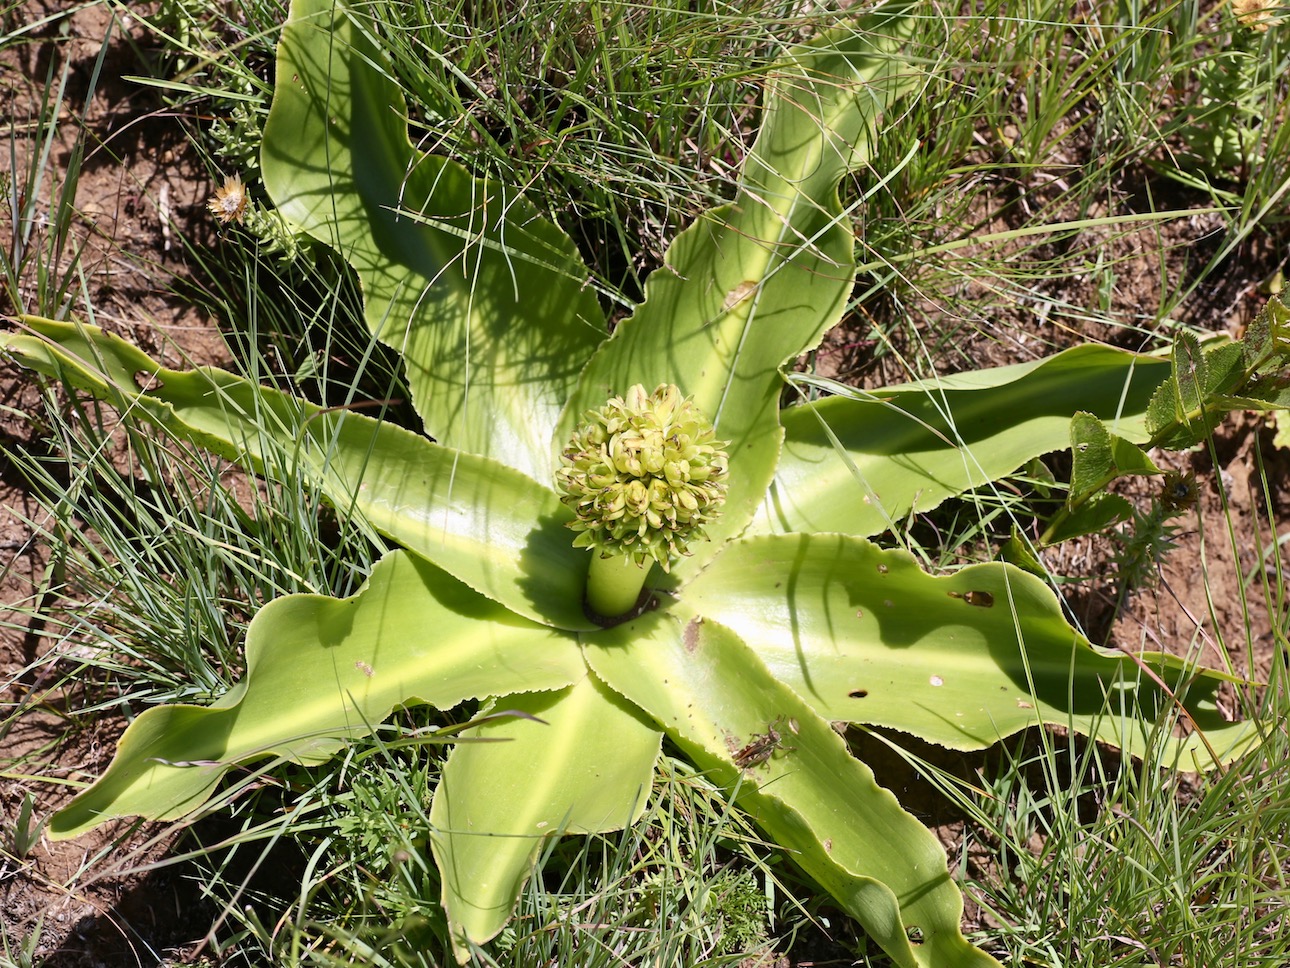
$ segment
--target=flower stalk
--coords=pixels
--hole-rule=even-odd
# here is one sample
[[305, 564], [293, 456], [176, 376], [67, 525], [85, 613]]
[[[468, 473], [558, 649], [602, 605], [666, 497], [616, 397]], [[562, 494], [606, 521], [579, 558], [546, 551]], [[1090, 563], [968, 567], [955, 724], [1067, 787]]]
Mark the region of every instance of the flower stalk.
[[638, 563], [630, 556], [597, 556], [592, 559], [589, 571], [585, 603], [590, 614], [596, 618], [610, 619], [631, 613], [638, 606], [645, 581], [652, 569], [653, 561]]
[[630, 613], [637, 606], [646, 577], [655, 561], [667, 572], [674, 557], [690, 554], [689, 542], [706, 539], [704, 525], [716, 517], [726, 496], [728, 456], [707, 417], [672, 384], [661, 384], [650, 394], [637, 383], [622, 397], [611, 398], [604, 407], [584, 413], [582, 423], [563, 452], [554, 482], [563, 502], [577, 515], [568, 526], [578, 533], [573, 544], [595, 552], [589, 576], [585, 606], [595, 617], [610, 619]]

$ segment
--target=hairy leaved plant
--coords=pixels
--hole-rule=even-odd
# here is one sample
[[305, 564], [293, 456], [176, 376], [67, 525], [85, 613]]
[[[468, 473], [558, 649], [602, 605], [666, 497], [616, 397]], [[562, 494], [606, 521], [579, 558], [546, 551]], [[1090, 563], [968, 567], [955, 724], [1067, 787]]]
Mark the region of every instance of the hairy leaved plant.
[[[735, 202], [706, 213], [673, 242], [642, 303], [610, 335], [575, 247], [515, 190], [409, 144], [403, 98], [383, 59], [377, 24], [337, 0], [294, 0], [279, 50], [276, 89], [261, 156], [267, 192], [285, 218], [344, 255], [360, 277], [372, 334], [399, 352], [427, 437], [349, 409], [325, 409], [218, 369], [172, 370], [94, 327], [30, 318], [0, 343], [19, 361], [269, 476], [287, 466], [335, 506], [396, 543], [353, 598], [292, 595], [266, 605], [249, 625], [244, 680], [214, 704], [153, 707], [131, 723], [107, 772], [49, 821], [51, 836], [71, 838], [114, 817], [182, 818], [208, 800], [231, 768], [271, 757], [319, 763], [404, 704], [479, 701], [499, 713], [472, 726], [453, 747], [434, 797], [432, 846], [458, 956], [502, 930], [544, 837], [618, 829], [640, 815], [665, 734], [715, 781], [902, 966], [997, 966], [961, 933], [962, 900], [938, 841], [853, 757], [834, 723], [888, 726], [955, 749], [981, 749], [1032, 724], [1057, 723], [1135, 753], [1164, 747], [1168, 764], [1205, 770], [1257, 742], [1254, 725], [1223, 720], [1215, 691], [1233, 677], [1163, 654], [1130, 655], [1093, 646], [1070, 624], [1042, 579], [1001, 561], [932, 577], [907, 554], [869, 541], [901, 518], [999, 477], [1097, 427], [1129, 448], [1147, 441], [1165, 415], [1160, 393], [1188, 394], [1172, 361], [1089, 345], [1034, 363], [781, 408], [784, 369], [841, 318], [855, 279], [854, 237], [837, 192], [842, 177], [868, 167], [879, 120], [918, 75], [899, 54], [915, 29], [895, 4], [801, 46], [777, 69]], [[1158, 730], [1180, 708], [1192, 729], [1161, 744]]]

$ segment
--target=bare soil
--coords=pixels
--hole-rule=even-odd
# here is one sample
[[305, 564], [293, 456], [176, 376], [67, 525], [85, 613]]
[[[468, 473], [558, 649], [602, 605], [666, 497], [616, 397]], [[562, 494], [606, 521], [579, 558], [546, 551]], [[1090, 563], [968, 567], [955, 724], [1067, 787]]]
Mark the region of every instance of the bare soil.
[[[41, 622], [13, 609], [55, 604], [46, 587], [57, 580], [46, 546], [33, 536], [49, 516], [29, 482], [15, 474], [10, 453], [43, 451], [42, 428], [30, 418], [41, 410], [32, 381], [0, 360], [0, 702], [4, 711], [0, 743], [0, 938], [15, 953], [33, 933], [40, 939], [31, 954], [49, 967], [157, 965], [196, 951], [213, 915], [175, 868], [141, 869], [166, 855], [168, 843], [149, 843], [148, 833], [117, 824], [72, 842], [54, 844], [42, 837], [24, 854], [9, 838], [26, 796], [35, 797], [37, 822], [71, 796], [68, 779], [82, 780], [105, 769], [124, 724], [119, 716], [71, 718], [79, 699], [55, 688], [42, 657], [49, 645]], [[155, 94], [122, 77], [145, 73], [151, 41], [129, 17], [114, 16], [107, 5], [88, 5], [65, 17], [68, 3], [31, 0], [13, 15], [14, 24], [36, 25], [23, 39], [0, 50], [0, 99], [20, 136], [12, 177], [20, 186], [38, 143], [36, 132], [50, 76], [54, 91], [67, 68], [40, 213], [48, 216], [78, 141], [85, 152], [66, 252], [79, 251], [86, 292], [77, 275], [70, 276], [69, 303], [95, 307], [93, 322], [140, 345], [173, 365], [228, 362], [228, 351], [217, 328], [174, 291], [174, 282], [190, 271], [184, 240], [209, 241], [212, 232], [202, 212], [212, 186], [178, 119], [160, 109]], [[32, 234], [36, 245], [50, 235], [47, 221]], [[0, 306], [6, 317], [20, 307]]]
[[[229, 354], [217, 326], [175, 293], [173, 284], [192, 270], [185, 244], [218, 244], [203, 208], [214, 187], [187, 139], [184, 120], [166, 114], [154, 93], [122, 78], [145, 72], [151, 41], [138, 27], [95, 4], [62, 19], [63, 2], [30, 0], [15, 14], [19, 22], [41, 25], [0, 53], [0, 98], [21, 132], [16, 180], [28, 162], [47, 77], [71, 65], [53, 149], [54, 170], [64, 169], [79, 136], [85, 135], [86, 162], [78, 185], [72, 232], [80, 245], [87, 292], [74, 281], [71, 301], [94, 306], [97, 322], [172, 364], [226, 364]], [[1158, 457], [1160, 463], [1196, 474], [1200, 495], [1154, 585], [1136, 590], [1119, 610], [1107, 563], [1115, 545], [1105, 536], [1063, 546], [1050, 563], [1060, 574], [1088, 576], [1072, 597], [1079, 617], [1097, 638], [1127, 647], [1199, 652], [1204, 661], [1263, 672], [1280, 660], [1267, 594], [1280, 601], [1272, 567], [1280, 528], [1290, 512], [1290, 455], [1271, 446], [1271, 425], [1255, 415], [1237, 414], [1219, 429], [1212, 448]], [[0, 860], [0, 935], [13, 947], [38, 930], [37, 961], [60, 968], [188, 963], [199, 956], [212, 913], [174, 867], [145, 868], [166, 856], [170, 842], [150, 842], [151, 831], [118, 824], [69, 843], [53, 844], [41, 836], [25, 853], [5, 842]], [[77, 697], [51, 690], [39, 660], [50, 645], [40, 621], [26, 618], [53, 578], [49, 549], [32, 535], [47, 513], [29, 483], [16, 475], [8, 454], [46, 446], [29, 415], [39, 411], [35, 390], [22, 374], [0, 364], [0, 697], [8, 726], [0, 726], [0, 834], [8, 836], [29, 793], [43, 817], [71, 795], [63, 780], [93, 776], [105, 767], [123, 723], [113, 717], [72, 718]], [[1209, 226], [1201, 217], [1157, 228], [1166, 238], [1127, 234], [1116, 241], [1117, 271], [1112, 309], [1151, 317], [1162, 298], [1161, 278], [1179, 282], [1207, 258]], [[1255, 288], [1275, 267], [1285, 241], [1258, 235], [1231, 257], [1227, 266], [1180, 307], [1175, 318], [1237, 335], [1262, 302]], [[972, 329], [960, 352], [982, 363], [1006, 364], [1104, 334], [1041, 321], [1031, 311], [1008, 322], [1007, 332], [1028, 328], [1034, 339], [1002, 342], [987, 328]], [[953, 846], [963, 824], [907, 765], [875, 742], [864, 749], [882, 779]], [[838, 373], [873, 384], [902, 378], [874, 364], [863, 335], [841, 331], [821, 351]], [[1062, 281], [1053, 298], [1075, 305], [1098, 296], [1096, 279]], [[96, 61], [107, 37], [101, 76], [86, 104]], [[952, 757], [966, 775], [984, 760]]]

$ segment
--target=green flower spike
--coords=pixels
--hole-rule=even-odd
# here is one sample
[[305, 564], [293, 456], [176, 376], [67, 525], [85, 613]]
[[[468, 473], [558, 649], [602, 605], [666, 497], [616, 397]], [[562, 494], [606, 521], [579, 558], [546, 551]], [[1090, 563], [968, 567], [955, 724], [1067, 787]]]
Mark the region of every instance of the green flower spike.
[[573, 545], [597, 550], [589, 574], [586, 603], [593, 615], [608, 618], [624, 615], [636, 606], [651, 565], [657, 561], [666, 572], [674, 555], [689, 555], [689, 542], [706, 538], [703, 525], [716, 517], [727, 493], [727, 443], [716, 439], [712, 424], [674, 384], [660, 384], [650, 395], [637, 383], [622, 397], [612, 397], [604, 407], [584, 414], [582, 424], [562, 454], [554, 482], [563, 502], [578, 515], [568, 526], [578, 532]]

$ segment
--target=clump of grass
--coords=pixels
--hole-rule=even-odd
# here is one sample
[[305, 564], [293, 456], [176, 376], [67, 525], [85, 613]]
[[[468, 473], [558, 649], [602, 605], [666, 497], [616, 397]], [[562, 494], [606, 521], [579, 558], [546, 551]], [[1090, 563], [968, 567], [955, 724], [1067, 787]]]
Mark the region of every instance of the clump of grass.
[[[1010, 927], [1011, 948], [1028, 957], [1058, 964], [1124, 966], [1157, 963], [1233, 965], [1280, 962], [1290, 953], [1290, 929], [1283, 901], [1287, 875], [1283, 848], [1290, 833], [1290, 782], [1278, 765], [1287, 752], [1285, 731], [1279, 729], [1262, 748], [1216, 776], [1180, 781], [1153, 764], [1109, 763], [1095, 746], [1072, 752], [1063, 771], [1056, 772], [1051, 749], [1012, 758], [1003, 774], [989, 781], [990, 797], [979, 801], [981, 820], [1005, 848], [999, 858], [1008, 865], [987, 890], [993, 910]], [[1284, 675], [1277, 676], [1275, 706], [1286, 712]], [[1046, 772], [1042, 785], [1026, 776], [1031, 769]]]
[[[780, 881], [774, 857], [755, 836], [746, 819], [731, 811], [723, 795], [682, 760], [664, 759], [643, 820], [628, 831], [585, 839], [548, 838], [537, 860], [537, 873], [526, 885], [514, 920], [497, 940], [473, 952], [471, 964], [523, 968], [537, 964], [617, 965], [640, 964], [732, 965], [768, 956], [772, 935], [802, 930], [809, 918], [792, 893], [799, 885]], [[255, 822], [258, 811], [247, 811], [242, 826], [205, 859], [206, 864], [234, 849], [254, 855], [239, 866], [255, 868], [288, 835], [301, 849], [295, 865], [301, 881], [297, 901], [279, 915], [279, 902], [256, 896], [248, 884], [228, 875], [234, 866], [223, 861], [209, 870], [209, 893], [222, 899], [223, 926], [214, 948], [224, 956], [254, 950], [275, 963], [368, 964], [430, 968], [450, 957], [446, 923], [438, 906], [439, 880], [428, 854], [430, 801], [442, 758], [434, 751], [444, 738], [426, 712], [413, 712], [395, 729], [352, 747], [341, 762], [320, 772], [298, 771], [293, 784], [293, 824]]]
[[[0, 247], [0, 284], [3, 288], [5, 312], [31, 312], [61, 319], [75, 299], [83, 243], [70, 229], [76, 218], [75, 197], [85, 158], [87, 133], [79, 129], [65, 158], [55, 155], [62, 112], [76, 109], [66, 103], [73, 63], [58, 50], [48, 61], [43, 85], [28, 117], [19, 116], [16, 97], [14, 110], [8, 113], [5, 135], [8, 173], [0, 182], [5, 194], [1, 207], [9, 224]], [[107, 49], [106, 36], [91, 70], [80, 115], [84, 116], [98, 86]], [[0, 49], [23, 42], [31, 25], [3, 25]]]
[[[1201, 17], [1193, 4], [1091, 4], [1072, 19], [1069, 8], [1043, 0], [985, 5], [978, 14], [926, 21], [929, 48], [939, 51], [922, 95], [910, 105], [901, 126], [925, 147], [905, 165], [908, 141], [888, 139], [875, 169], [900, 174], [867, 201], [859, 235], [874, 291], [865, 292], [858, 335], [877, 341], [866, 367], [881, 366], [881, 380], [972, 367], [1001, 345], [1013, 359], [1094, 336], [1137, 348], [1155, 345], [1180, 317], [1212, 329], [1213, 315], [1202, 294], [1225, 260], [1263, 232], [1281, 232], [1276, 204], [1287, 184], [1286, 155], [1267, 150], [1288, 137], [1282, 119], [1290, 90], [1282, 66], [1290, 52], [1285, 37], [1245, 29], [1222, 4]], [[1267, 119], [1239, 136], [1258, 141], [1259, 164], [1231, 159], [1200, 169], [1186, 158], [1185, 145], [1197, 129], [1195, 112], [1208, 97], [1201, 81], [1237, 55], [1244, 69], [1242, 117]], [[1229, 113], [1224, 135], [1237, 138], [1238, 118]], [[1221, 122], [1206, 109], [1211, 130]]]
[[11, 937], [9, 932], [2, 922], [0, 922], [0, 968], [35, 968], [37, 961], [37, 953], [42, 933], [43, 924], [39, 920], [35, 927], [23, 938]]

